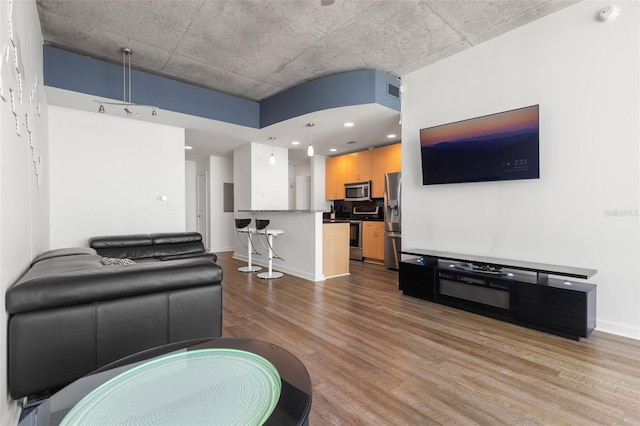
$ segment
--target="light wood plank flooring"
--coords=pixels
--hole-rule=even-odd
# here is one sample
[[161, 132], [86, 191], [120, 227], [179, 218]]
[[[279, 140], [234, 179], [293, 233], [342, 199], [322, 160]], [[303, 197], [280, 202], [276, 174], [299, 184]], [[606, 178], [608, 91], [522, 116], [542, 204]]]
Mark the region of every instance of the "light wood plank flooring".
[[380, 265], [351, 261], [351, 275], [316, 283], [288, 275], [273, 281], [259, 280], [255, 274], [239, 273], [236, 268], [244, 265], [226, 253], [219, 253], [219, 264], [224, 268], [223, 291], [223, 336], [256, 338], [279, 345], [296, 355], [307, 367], [313, 383], [312, 425], [448, 425], [487, 424], [548, 425], [587, 425], [640, 424], [640, 342], [596, 331], [589, 338], [578, 342], [509, 324], [403, 295], [397, 288], [397, 273]]

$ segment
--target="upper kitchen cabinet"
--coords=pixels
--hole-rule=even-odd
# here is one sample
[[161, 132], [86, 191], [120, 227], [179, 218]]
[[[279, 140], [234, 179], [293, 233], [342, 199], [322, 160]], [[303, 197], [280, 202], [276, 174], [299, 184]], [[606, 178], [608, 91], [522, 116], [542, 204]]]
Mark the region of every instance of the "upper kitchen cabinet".
[[372, 157], [371, 150], [367, 150], [344, 155], [346, 160], [345, 183], [350, 183], [368, 181], [372, 180]]
[[367, 181], [372, 181], [371, 192], [372, 198], [382, 198], [384, 191], [384, 175], [388, 173], [401, 172], [401, 143], [378, 148], [327, 158], [325, 165], [325, 195], [327, 200], [339, 200], [344, 199], [344, 184]]
[[372, 180], [371, 192], [373, 198], [382, 198], [384, 195], [384, 177], [386, 173], [400, 172], [402, 168], [401, 166], [402, 160], [401, 143], [394, 144], [382, 147], [369, 151], [371, 155], [371, 182]]
[[344, 190], [346, 166], [347, 161], [346, 156], [338, 156], [326, 158], [325, 169], [325, 198], [328, 200], [336, 200], [344, 198]]

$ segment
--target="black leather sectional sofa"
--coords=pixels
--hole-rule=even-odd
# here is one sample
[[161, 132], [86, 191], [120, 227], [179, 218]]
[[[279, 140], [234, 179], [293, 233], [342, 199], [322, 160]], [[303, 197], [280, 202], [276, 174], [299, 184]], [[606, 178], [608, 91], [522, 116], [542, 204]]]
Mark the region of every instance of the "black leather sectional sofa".
[[[210, 253], [191, 251], [184, 253], [172, 246], [162, 252], [159, 247], [164, 244], [155, 244], [153, 250], [154, 256], [140, 256], [147, 261], [123, 265], [104, 265], [104, 258], [91, 248], [76, 248], [53, 250], [36, 257], [29, 270], [6, 292], [6, 309], [9, 314], [8, 337], [8, 389], [12, 398], [38, 397], [61, 388], [88, 373], [111, 362], [143, 350], [162, 345], [192, 339], [222, 336], [222, 270], [214, 261]], [[132, 238], [127, 237], [120, 240], [130, 242]], [[178, 233], [171, 238], [180, 240]], [[156, 242], [168, 240], [157, 237]], [[175, 244], [190, 244], [183, 241]], [[116, 238], [109, 238], [113, 244]]]

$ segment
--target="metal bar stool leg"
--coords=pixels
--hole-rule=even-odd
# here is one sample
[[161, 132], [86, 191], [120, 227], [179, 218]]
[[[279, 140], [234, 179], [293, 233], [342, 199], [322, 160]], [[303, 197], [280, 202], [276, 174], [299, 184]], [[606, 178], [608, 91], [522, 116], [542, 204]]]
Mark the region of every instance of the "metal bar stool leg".
[[247, 273], [254, 272], [258, 271], [262, 269], [260, 266], [252, 266], [252, 254], [254, 253], [259, 254], [255, 250], [253, 244], [251, 236], [252, 233], [255, 233], [255, 230], [249, 227], [250, 219], [236, 219], [236, 229], [238, 237], [244, 246], [244, 242], [240, 238], [240, 233], [247, 233], [247, 244], [245, 245], [247, 248], [247, 254], [248, 262], [247, 266], [239, 267], [238, 271]]
[[279, 272], [272, 271], [273, 252], [272, 248], [273, 242], [273, 233], [267, 233], [268, 242], [269, 246], [268, 255], [268, 272], [263, 272], [256, 275], [260, 278], [265, 279], [275, 279], [283, 277], [283, 273]]
[[[268, 229], [269, 220], [256, 219], [256, 233], [261, 243], [268, 251], [268, 272], [264, 272], [257, 274], [257, 277], [263, 279], [274, 279], [281, 278], [284, 274], [280, 272], [274, 272], [272, 268], [274, 255], [273, 244], [273, 237], [284, 233], [284, 231], [277, 229]], [[267, 244], [265, 247], [263, 240], [259, 236], [264, 235]]]

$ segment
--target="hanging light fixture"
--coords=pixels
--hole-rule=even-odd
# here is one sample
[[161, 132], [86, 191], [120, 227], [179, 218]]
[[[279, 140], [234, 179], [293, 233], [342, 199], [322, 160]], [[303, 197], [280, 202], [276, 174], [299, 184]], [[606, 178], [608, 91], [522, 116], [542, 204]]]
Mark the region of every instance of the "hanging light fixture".
[[312, 143], [311, 130], [314, 126], [316, 124], [312, 123], [309, 123], [306, 125], [309, 129], [309, 143], [307, 151], [308, 156], [311, 157], [314, 155], [314, 149]]
[[131, 60], [132, 50], [125, 47], [121, 49], [122, 56], [123, 78], [123, 102], [110, 102], [95, 100], [93, 101], [100, 104], [98, 110], [99, 113], [105, 113], [105, 105], [111, 105], [124, 107], [123, 109], [127, 116], [133, 115], [134, 111], [132, 107], [138, 108], [139, 107], [152, 109], [151, 116], [158, 116], [157, 108], [149, 105], [140, 105], [133, 103], [132, 98]]
[[271, 165], [275, 165], [276, 162], [273, 150], [273, 146], [275, 139], [275, 137], [269, 137], [269, 140], [271, 143], [272, 150], [271, 155], [269, 161]]

